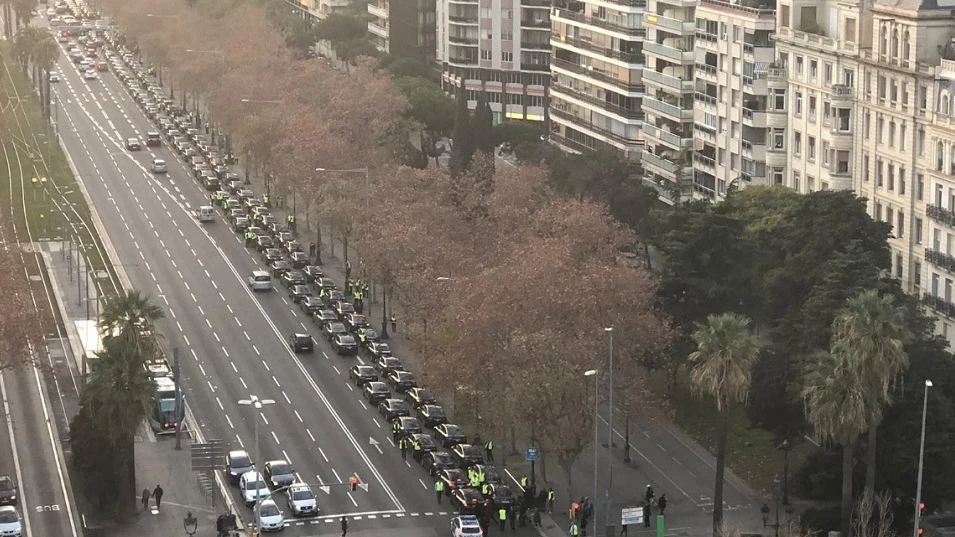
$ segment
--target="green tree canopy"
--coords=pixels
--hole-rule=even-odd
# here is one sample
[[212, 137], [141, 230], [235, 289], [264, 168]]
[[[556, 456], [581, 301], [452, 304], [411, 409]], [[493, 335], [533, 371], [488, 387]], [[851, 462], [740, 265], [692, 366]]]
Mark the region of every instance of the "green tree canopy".
[[[429, 66], [420, 60], [413, 58], [397, 58], [390, 56], [392, 59], [384, 68], [394, 77], [398, 79], [406, 77], [418, 77], [429, 81], [435, 77], [435, 71]], [[437, 85], [432, 82], [432, 85]]]
[[453, 143], [449, 165], [452, 177], [459, 177], [466, 172], [470, 165], [474, 151], [467, 94], [466, 90], [458, 88], [456, 98], [456, 110], [454, 118], [454, 128], [452, 137]]
[[367, 22], [359, 18], [342, 14], [334, 13], [316, 23], [314, 30], [314, 34], [317, 39], [326, 39], [336, 44], [358, 39], [364, 39], [367, 33]]
[[479, 96], [476, 108], [471, 123], [471, 131], [475, 151], [494, 155], [495, 143], [493, 135], [493, 114], [489, 105], [487, 93], [482, 91]]
[[409, 105], [405, 115], [420, 122], [432, 133], [443, 135], [449, 134], [454, 126], [455, 108], [455, 101], [441, 90], [439, 86], [423, 78], [415, 76], [407, 76], [395, 79], [397, 86], [407, 98]]

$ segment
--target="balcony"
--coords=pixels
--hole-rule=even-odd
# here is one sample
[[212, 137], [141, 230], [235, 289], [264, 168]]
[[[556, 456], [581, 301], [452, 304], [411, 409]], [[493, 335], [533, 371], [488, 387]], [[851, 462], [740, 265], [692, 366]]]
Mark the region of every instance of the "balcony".
[[646, 150], [644, 150], [641, 157], [644, 164], [654, 166], [667, 173], [676, 176], [680, 170], [678, 164], [657, 155], [653, 154]]
[[566, 36], [555, 32], [551, 34], [551, 44], [558, 46], [571, 46], [576, 48], [590, 51], [606, 58], [610, 58], [628, 63], [634, 65], [644, 65], [644, 54], [620, 51], [596, 44], [588, 40]]
[[616, 78], [596, 69], [589, 69], [575, 63], [560, 59], [552, 58], [551, 67], [571, 72], [612, 86], [620, 90], [630, 93], [643, 93], [645, 87], [641, 84], [633, 84]]
[[550, 42], [541, 42], [521, 41], [521, 48], [525, 49], [534, 50], [545, 50], [549, 51], [551, 48]]
[[645, 28], [636, 28], [608, 21], [597, 17], [589, 16], [573, 11], [566, 9], [559, 9], [555, 8], [552, 13], [553, 19], [559, 19], [568, 20], [597, 27], [622, 34], [637, 37], [644, 37], [646, 32]]
[[716, 161], [714, 159], [698, 153], [694, 153], [693, 158], [694, 163], [697, 167], [704, 168], [708, 169], [715, 172], [716, 165]]
[[520, 27], [530, 29], [545, 30], [549, 31], [551, 27], [551, 21], [544, 19], [534, 19], [528, 20], [522, 19], [520, 22]]
[[373, 34], [386, 39], [390, 36], [387, 28], [380, 25], [374, 22], [368, 22], [367, 27], [368, 31]]
[[736, 11], [760, 19], [771, 20], [775, 20], [775, 10], [770, 8], [756, 8], [744, 6], [738, 2], [722, 0], [702, 0], [703, 3], [730, 10]]
[[449, 23], [455, 24], [472, 26], [476, 26], [479, 24], [479, 20], [477, 14], [472, 16], [448, 15]]
[[925, 259], [934, 265], [944, 269], [950, 272], [955, 272], [955, 257], [937, 250], [929, 248], [926, 248], [925, 253]]
[[550, 72], [550, 65], [545, 63], [544, 64], [538, 63], [525, 63], [521, 62], [520, 70], [525, 71], [531, 71]]
[[647, 4], [647, 0], [604, 0], [610, 3], [622, 6], [631, 7], [645, 8]]
[[717, 68], [712, 65], [697, 62], [695, 65], [695, 72], [696, 76], [710, 80], [716, 83], [717, 72]]
[[694, 62], [694, 53], [692, 50], [686, 51], [679, 48], [653, 42], [644, 42], [644, 52], [656, 55], [667, 59], [674, 63], [681, 64], [688, 64]]
[[643, 107], [654, 111], [676, 122], [685, 122], [693, 120], [693, 108], [685, 109], [659, 100], [652, 96], [645, 96], [643, 100]]
[[644, 82], [649, 81], [672, 89], [682, 93], [694, 92], [695, 85], [693, 80], [684, 80], [649, 69], [645, 69], [642, 74]]
[[831, 91], [832, 102], [851, 102], [853, 98], [853, 88], [849, 86], [839, 84], [837, 85], [833, 85]]
[[479, 40], [476, 38], [472, 38], [460, 36], [448, 35], [448, 41], [453, 44], [459, 45], [472, 46], [478, 46]]
[[642, 110], [634, 110], [626, 108], [613, 104], [582, 91], [557, 83], [551, 83], [550, 90], [554, 97], [566, 96], [571, 99], [591, 105], [607, 112], [624, 118], [624, 121], [631, 120], [642, 120], [644, 117]]
[[645, 17], [645, 21], [647, 25], [652, 25], [669, 30], [683, 36], [688, 36], [695, 35], [696, 31], [695, 25], [695, 21], [685, 21], [668, 17], [661, 15], [648, 13]]
[[675, 149], [678, 150], [690, 149], [693, 144], [693, 137], [684, 138], [677, 134], [672, 133], [664, 129], [648, 124], [644, 124], [643, 129], [646, 136], [657, 139]]
[[478, 56], [469, 57], [471, 56], [450, 56], [447, 61], [451, 64], [460, 65], [478, 65]]
[[700, 92], [695, 93], [695, 99], [697, 103], [702, 103], [703, 107], [716, 108], [717, 102], [716, 97]]
[[367, 6], [367, 12], [371, 15], [378, 18], [383, 19], [388, 19], [389, 17], [388, 9], [384, 7], [379, 6], [376, 2], [369, 2]]
[[767, 115], [766, 110], [760, 110], [743, 107], [742, 109], [743, 123], [746, 125], [758, 128], [766, 128], [766, 117]]
[[556, 108], [550, 108], [551, 115], [565, 120], [573, 124], [578, 128], [582, 130], [588, 130], [624, 145], [636, 147], [643, 141], [637, 139], [630, 139], [606, 129], [592, 124], [585, 118], [577, 116], [567, 111]]
[[944, 207], [936, 205], [928, 205], [926, 211], [927, 217], [940, 223], [955, 227], [955, 211], [953, 211]]
[[950, 318], [955, 317], [955, 305], [941, 297], [932, 295], [928, 292], [924, 292], [922, 298], [922, 303], [936, 312]]
[[711, 34], [701, 30], [696, 30], [695, 46], [712, 51], [718, 51], [718, 36], [714, 34]]
[[520, 0], [520, 6], [528, 8], [538, 8], [545, 9], [549, 10], [551, 6], [550, 0]]

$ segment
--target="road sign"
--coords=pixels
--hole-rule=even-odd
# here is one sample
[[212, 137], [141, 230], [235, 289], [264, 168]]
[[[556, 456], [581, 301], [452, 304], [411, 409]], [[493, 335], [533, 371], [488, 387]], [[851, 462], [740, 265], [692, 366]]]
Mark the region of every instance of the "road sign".
[[625, 526], [628, 525], [640, 525], [644, 523], [644, 507], [628, 507], [621, 510], [621, 524]]
[[226, 466], [226, 448], [225, 443], [221, 440], [209, 440], [209, 443], [194, 443], [190, 445], [192, 471], [208, 471], [224, 469]]
[[528, 461], [539, 461], [539, 448], [527, 448], [525, 458]]

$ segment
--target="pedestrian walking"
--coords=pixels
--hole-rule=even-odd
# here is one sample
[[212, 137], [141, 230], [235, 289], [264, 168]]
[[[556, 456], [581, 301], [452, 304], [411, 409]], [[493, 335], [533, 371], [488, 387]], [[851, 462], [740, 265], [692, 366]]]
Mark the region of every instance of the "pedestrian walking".
[[142, 492], [142, 500], [143, 510], [146, 511], [148, 510], [148, 506], [150, 497], [150, 492], [148, 488], [144, 488]]
[[660, 497], [658, 500], [657, 505], [659, 509], [660, 513], [659, 513], [661, 516], [664, 515], [665, 510], [667, 505], [667, 500], [665, 492], [663, 495], [662, 493]]
[[569, 510], [569, 518], [573, 520], [574, 519], [576, 519], [579, 509], [580, 508], [579, 503], [575, 502], [572, 502], [572, 503]]
[[649, 502], [644, 502], [644, 527], [647, 528], [651, 527], [651, 522], [650, 522], [652, 514], [652, 510], [651, 506]]
[[440, 505], [442, 502], [442, 497], [444, 494], [444, 484], [443, 480], [439, 478], [435, 482], [434, 488], [436, 495], [437, 503]]
[[550, 515], [553, 513], [554, 502], [555, 498], [555, 493], [552, 487], [550, 487], [547, 493], [548, 507]]
[[309, 256], [310, 260], [315, 258], [316, 248], [316, 244], [312, 241], [309, 246]]
[[579, 525], [580, 531], [582, 537], [586, 537], [587, 532], [587, 528], [589, 520], [589, 517], [586, 511], [587, 510], [583, 510]]
[[535, 527], [540, 528], [542, 527], [542, 522], [540, 509], [535, 509], [534, 512], [533, 516], [533, 520]]
[[576, 521], [572, 522], [569, 531], [569, 533], [571, 537], [578, 537], [580, 532], [578, 524], [577, 524]]
[[342, 537], [345, 537], [347, 533], [348, 528], [348, 524], [347, 520], [345, 516], [341, 516], [341, 521]]
[[512, 508], [512, 510], [508, 515], [509, 520], [510, 518], [510, 524], [512, 531], [516, 531], [517, 527], [517, 517], [514, 512], [517, 508]]
[[767, 503], [764, 502], [763, 506], [759, 509], [762, 515], [762, 519], [764, 528], [768, 526], [768, 520], [770, 512], [770, 508]]
[[403, 462], [404, 461], [406, 460], [407, 452], [407, 444], [406, 440], [402, 438], [402, 439], [399, 440], [399, 446], [401, 450], [402, 458]]
[[160, 485], [157, 484], [152, 494], [155, 499], [156, 507], [158, 511], [160, 509], [161, 501], [164, 492]]
[[390, 317], [390, 321], [392, 330], [392, 332], [397, 332], [397, 324], [396, 316], [392, 314]]
[[501, 507], [498, 512], [499, 520], [500, 531], [505, 531], [506, 527], [507, 515], [507, 511], [505, 508]]
[[400, 424], [398, 420], [396, 420], [392, 423], [393, 433], [393, 439], [395, 442], [399, 442]]
[[493, 452], [493, 440], [488, 440], [484, 446], [486, 455], [486, 459], [489, 463], [494, 461]]
[[620, 534], [620, 536], [623, 536], [628, 535], [628, 525], [624, 524], [622, 527]]

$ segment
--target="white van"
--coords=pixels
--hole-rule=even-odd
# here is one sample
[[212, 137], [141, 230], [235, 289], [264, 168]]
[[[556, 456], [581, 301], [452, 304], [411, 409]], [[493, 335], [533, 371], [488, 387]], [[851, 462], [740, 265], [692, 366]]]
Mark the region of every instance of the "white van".
[[215, 209], [211, 206], [201, 206], [194, 213], [196, 218], [201, 222], [215, 221]]
[[248, 279], [248, 286], [254, 291], [272, 291], [272, 278], [268, 272], [258, 270], [252, 272]]

